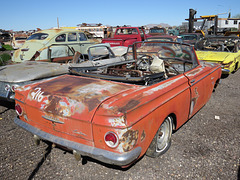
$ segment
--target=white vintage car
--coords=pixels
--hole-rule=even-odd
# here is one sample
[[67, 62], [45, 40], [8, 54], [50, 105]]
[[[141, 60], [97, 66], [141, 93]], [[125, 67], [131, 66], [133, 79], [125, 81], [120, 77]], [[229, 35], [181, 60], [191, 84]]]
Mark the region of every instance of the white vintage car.
[[[36, 60], [45, 61], [58, 62], [71, 60], [75, 52], [77, 51], [84, 55], [87, 54], [87, 50], [89, 46], [95, 43], [89, 40], [85, 34], [81, 31], [74, 29], [49, 29], [45, 30], [39, 31], [29, 37], [21, 48], [15, 51], [12, 58], [12, 61], [17, 62], [22, 62], [27, 60], [31, 60], [33, 58]], [[37, 52], [40, 54], [36, 57], [35, 57]]]

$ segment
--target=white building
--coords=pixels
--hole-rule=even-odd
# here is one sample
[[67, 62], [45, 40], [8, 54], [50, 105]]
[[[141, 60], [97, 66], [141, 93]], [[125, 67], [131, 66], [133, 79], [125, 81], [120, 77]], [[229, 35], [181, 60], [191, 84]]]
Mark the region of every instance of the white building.
[[[219, 29], [230, 28], [235, 28], [239, 30], [240, 32], [240, 18], [218, 18], [218, 27]], [[214, 26], [214, 20], [209, 21], [209, 20], [205, 22], [203, 29], [205, 31], [211, 27]], [[194, 23], [194, 27], [192, 27], [196, 30], [202, 29], [201, 28], [202, 24], [203, 24], [203, 20], [199, 21], [195, 21]], [[183, 22], [182, 25], [183, 26], [187, 28], [188, 30], [188, 22]]]

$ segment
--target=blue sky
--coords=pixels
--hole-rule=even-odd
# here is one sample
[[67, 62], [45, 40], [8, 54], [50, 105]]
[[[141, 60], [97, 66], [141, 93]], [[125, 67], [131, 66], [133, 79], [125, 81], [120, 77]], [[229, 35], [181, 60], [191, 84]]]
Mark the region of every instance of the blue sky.
[[[114, 26], [119, 25], [126, 25], [139, 26], [149, 24], [153, 24], [166, 23], [172, 26], [181, 24], [188, 17], [190, 8], [197, 10], [197, 16], [225, 13], [231, 10], [232, 16], [240, 14], [240, 0], [234, 0], [230, 1], [224, 0], [204, 0], [200, 1], [194, 0], [189, 0], [183, 1], [177, 0], [118, 0], [119, 1], [111, 0], [74, 0], [68, 1], [58, 0], [43, 0], [39, 1], [33, 0], [15, 0], [9, 1], [3, 0], [1, 4], [0, 29], [13, 30], [29, 30], [38, 28], [45, 29], [53, 27], [57, 27], [57, 19], [58, 17], [60, 26], [75, 26], [84, 22], [87, 23], [101, 23], [105, 25], [110, 25]], [[221, 18], [227, 17], [227, 14], [218, 16]]]

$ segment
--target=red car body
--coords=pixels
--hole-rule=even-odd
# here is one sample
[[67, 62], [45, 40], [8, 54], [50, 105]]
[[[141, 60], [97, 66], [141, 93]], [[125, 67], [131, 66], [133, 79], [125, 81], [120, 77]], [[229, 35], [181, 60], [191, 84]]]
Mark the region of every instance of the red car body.
[[[68, 75], [64, 75], [40, 82], [18, 88], [15, 95], [16, 103], [16, 110], [19, 116], [15, 118], [15, 123], [35, 135], [35, 138], [44, 139], [53, 143], [66, 147], [79, 155], [89, 156], [103, 162], [120, 166], [128, 166], [147, 153], [150, 157], [155, 157], [165, 152], [170, 145], [171, 131], [179, 128], [197, 112], [203, 107], [210, 98], [214, 88], [221, 76], [221, 67], [217, 64], [202, 62], [198, 61], [194, 50], [191, 46], [173, 42], [145, 42], [140, 46], [138, 43], [134, 44], [133, 52], [131, 57], [134, 57], [133, 66], [139, 65], [137, 69], [131, 70], [132, 67], [129, 60], [124, 64], [106, 67], [113, 74], [109, 75], [89, 71], [84, 73], [82, 68], [78, 73], [72, 69], [73, 73], [79, 74], [82, 76]], [[138, 60], [148, 61], [139, 54], [144, 54], [147, 56], [155, 51], [161, 58], [165, 57], [165, 66], [166, 72], [162, 73], [151, 70], [142, 69], [147, 65], [143, 62], [141, 69]], [[159, 153], [158, 149], [162, 144], [158, 144], [156, 151], [152, 152], [155, 148], [154, 145], [156, 136], [162, 136], [156, 139], [166, 138], [164, 143], [163, 152]], [[136, 83], [139, 79], [145, 83], [139, 85]], [[160, 47], [156, 43], [162, 43], [161, 52], [158, 51]], [[167, 126], [164, 122], [172, 122], [171, 126]], [[159, 132], [169, 133], [166, 137]], [[181, 49], [175, 47], [177, 47], [185, 46]], [[129, 83], [132, 79], [135, 83]], [[119, 76], [114, 75], [117, 71]], [[129, 65], [128, 69], [123, 69]], [[152, 78], [153, 82], [148, 80]], [[175, 53], [175, 57], [171, 56]], [[159, 79], [160, 75], [163, 79]], [[113, 81], [114, 77], [117, 81]]]
[[140, 41], [144, 41], [150, 35], [146, 35], [144, 29], [141, 27], [118, 27], [116, 30], [113, 38], [108, 38], [102, 39], [102, 43], [109, 43], [111, 47], [118, 46], [124, 46], [128, 47], [128, 46], [133, 44], [135, 42]]

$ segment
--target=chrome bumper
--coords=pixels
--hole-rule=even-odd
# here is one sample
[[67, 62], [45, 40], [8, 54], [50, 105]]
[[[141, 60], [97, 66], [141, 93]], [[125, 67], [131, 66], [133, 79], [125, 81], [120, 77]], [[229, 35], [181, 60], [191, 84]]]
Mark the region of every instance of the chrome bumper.
[[90, 157], [109, 164], [112, 164], [120, 166], [128, 165], [129, 164], [138, 158], [141, 152], [142, 148], [138, 147], [132, 150], [133, 151], [125, 152], [120, 154], [90, 146], [89, 146], [71, 141], [55, 136], [40, 130], [24, 122], [17, 117], [14, 120], [15, 123], [24, 129], [30, 132], [35, 135], [39, 136], [40, 138], [54, 143], [68, 148], [72, 150], [75, 150], [80, 154], [84, 156], [88, 156]]
[[228, 74], [230, 74], [230, 70], [226, 69], [223, 69], [222, 67], [222, 72]]

